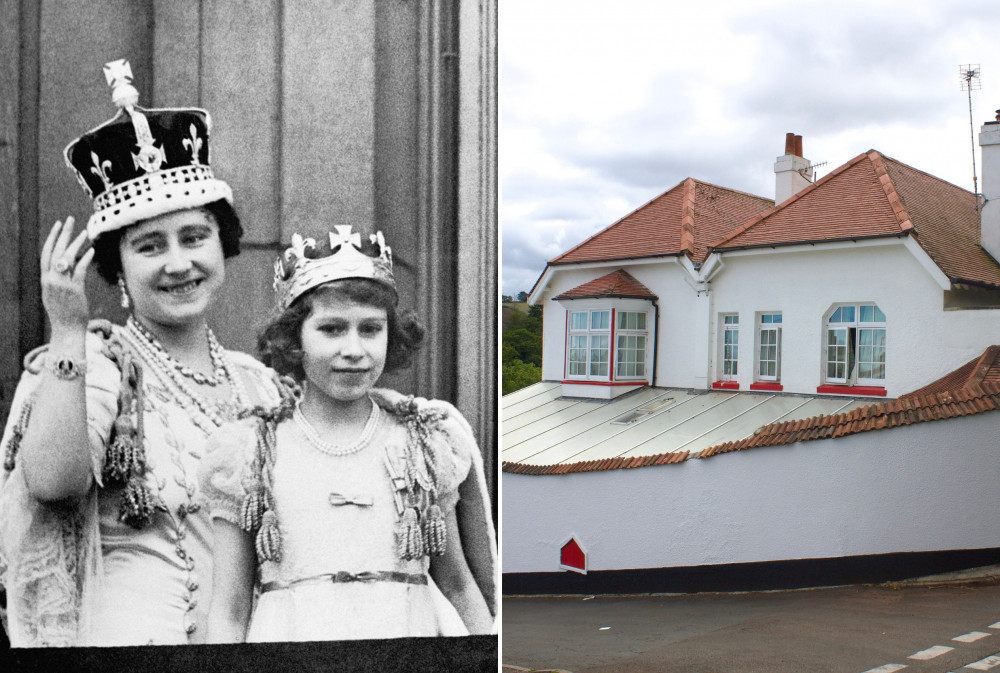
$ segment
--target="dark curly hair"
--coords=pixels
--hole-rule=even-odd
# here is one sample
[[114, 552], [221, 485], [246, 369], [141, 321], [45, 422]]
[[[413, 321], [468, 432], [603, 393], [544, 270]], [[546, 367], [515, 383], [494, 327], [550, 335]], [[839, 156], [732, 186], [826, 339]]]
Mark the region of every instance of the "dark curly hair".
[[[200, 208], [211, 216], [219, 227], [219, 235], [225, 259], [240, 254], [240, 240], [244, 232], [239, 217], [231, 204], [223, 199], [208, 204]], [[109, 284], [115, 284], [122, 271], [120, 245], [127, 227], [124, 227], [102, 234], [93, 241], [94, 255], [93, 262], [99, 275]]]
[[310, 290], [298, 298], [280, 315], [269, 322], [258, 338], [258, 351], [263, 362], [280, 374], [290, 376], [300, 383], [305, 377], [302, 362], [303, 355], [301, 341], [302, 325], [311, 313], [315, 298], [321, 294], [334, 293], [354, 302], [385, 309], [388, 320], [387, 350], [384, 372], [396, 371], [410, 366], [414, 355], [424, 341], [425, 329], [412, 311], [398, 309], [396, 293], [384, 284], [366, 279], [352, 278], [327, 283]]

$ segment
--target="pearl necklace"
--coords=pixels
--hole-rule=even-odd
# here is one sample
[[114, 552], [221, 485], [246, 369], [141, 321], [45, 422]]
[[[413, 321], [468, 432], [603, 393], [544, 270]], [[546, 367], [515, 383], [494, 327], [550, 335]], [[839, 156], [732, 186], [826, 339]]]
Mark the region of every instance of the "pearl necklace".
[[163, 359], [167, 362], [178, 372], [183, 376], [192, 380], [196, 383], [215, 387], [226, 380], [226, 365], [223, 359], [222, 348], [211, 329], [207, 325], [205, 326], [209, 349], [209, 353], [213, 368], [213, 374], [209, 375], [196, 371], [177, 361], [142, 323], [130, 316], [129, 321], [158, 354]]
[[345, 446], [330, 444], [324, 441], [316, 430], [303, 414], [300, 405], [296, 405], [293, 414], [293, 419], [307, 439], [316, 449], [325, 454], [336, 456], [344, 456], [358, 453], [371, 442], [377, 430], [381, 414], [380, 407], [372, 401], [372, 410], [360, 435], [354, 443]]
[[[190, 413], [191, 420], [204, 432], [209, 433], [229, 420], [220, 413], [223, 403], [209, 401], [188, 385], [181, 374], [170, 362], [171, 358], [162, 346], [158, 350], [137, 325], [137, 321], [130, 317], [124, 332], [126, 338], [143, 360], [164, 384], [172, 388], [173, 397], [181, 408]], [[232, 396], [227, 406], [234, 406], [238, 409], [245, 407], [247, 396], [246, 391], [238, 376], [233, 375], [233, 369], [224, 351], [220, 349], [220, 360], [225, 379], [229, 382]], [[206, 424], [201, 418], [191, 412], [196, 409], [200, 412], [201, 416], [210, 422]]]

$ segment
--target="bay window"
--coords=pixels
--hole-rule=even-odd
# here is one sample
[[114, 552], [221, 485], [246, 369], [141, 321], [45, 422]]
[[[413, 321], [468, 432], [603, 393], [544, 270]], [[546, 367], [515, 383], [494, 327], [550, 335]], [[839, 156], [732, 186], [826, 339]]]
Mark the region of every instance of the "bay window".
[[608, 382], [634, 380], [639, 384], [649, 379], [650, 369], [648, 364], [650, 341], [647, 309], [649, 303], [619, 300], [609, 306], [610, 302], [602, 302], [595, 308], [569, 309], [567, 313], [566, 373], [568, 379]]

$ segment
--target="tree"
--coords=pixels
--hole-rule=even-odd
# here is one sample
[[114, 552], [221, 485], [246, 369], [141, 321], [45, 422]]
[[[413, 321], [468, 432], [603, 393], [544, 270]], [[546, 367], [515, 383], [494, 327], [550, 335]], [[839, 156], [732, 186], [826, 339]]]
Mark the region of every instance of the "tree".
[[514, 312], [507, 317], [502, 337], [502, 394], [506, 395], [541, 380], [542, 338], [542, 323], [543, 311], [540, 305], [530, 306], [527, 315], [520, 312]]
[[513, 296], [509, 295], [502, 295], [501, 299], [502, 303], [512, 303], [515, 301], [514, 300]]
[[523, 303], [527, 301], [528, 293], [524, 291], [520, 291], [516, 296], [516, 301], [519, 302]]
[[534, 365], [522, 362], [516, 359], [509, 361], [505, 359], [502, 368], [502, 394], [505, 395], [537, 382], [541, 381], [541, 368]]

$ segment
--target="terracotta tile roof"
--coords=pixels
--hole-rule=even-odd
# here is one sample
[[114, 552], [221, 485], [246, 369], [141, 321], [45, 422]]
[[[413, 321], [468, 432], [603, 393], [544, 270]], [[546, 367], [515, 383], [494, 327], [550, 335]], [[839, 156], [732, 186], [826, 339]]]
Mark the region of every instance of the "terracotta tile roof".
[[701, 263], [708, 254], [708, 244], [774, 205], [772, 200], [688, 178], [682, 182], [561, 255], [549, 261], [550, 265], [688, 254], [695, 263]]
[[712, 243], [711, 248], [721, 250], [782, 245], [807, 242], [904, 235], [912, 227], [889, 179], [879, 153], [872, 151], [856, 157], [782, 203]]
[[910, 393], [903, 395], [900, 399], [912, 398], [931, 393], [936, 393], [956, 390], [976, 384], [991, 383], [1000, 384], [1000, 346], [991, 346], [979, 357], [974, 359], [938, 380]]
[[774, 424], [764, 426], [750, 437], [716, 446], [701, 452], [700, 457], [705, 458], [724, 453], [758, 447], [790, 444], [799, 441], [839, 437], [864, 432], [982, 413], [986, 411], [1000, 410], [1000, 384], [991, 383], [973, 384], [959, 389], [891, 400], [857, 408], [845, 413]]
[[[834, 438], [865, 432], [1000, 410], [1000, 346], [991, 346], [978, 358], [932, 384], [898, 399], [880, 402], [838, 414], [774, 423], [763, 426], [749, 437], [713, 446], [701, 451], [696, 458], [703, 459], [730, 452], [770, 446], [777, 446], [819, 439]], [[628, 459], [616, 458], [607, 460], [543, 466], [504, 462], [501, 469], [506, 472], [534, 475], [562, 474], [681, 463], [691, 458], [689, 452], [661, 454]]]
[[889, 158], [884, 158], [887, 171], [913, 223], [917, 241], [932, 259], [953, 282], [990, 287], [1000, 287], [1000, 266], [980, 245], [979, 213], [976, 209], [976, 199], [973, 194], [952, 184]]
[[656, 295], [625, 270], [620, 269], [565, 292], [555, 298], [556, 300], [604, 297], [640, 298], [657, 299]]
[[712, 243], [709, 248], [721, 251], [745, 248], [779, 246], [801, 243], [911, 235], [952, 282], [1000, 288], [1000, 265], [979, 246], [979, 219], [974, 195], [966, 190], [885, 156], [873, 149], [856, 157], [787, 200]]

